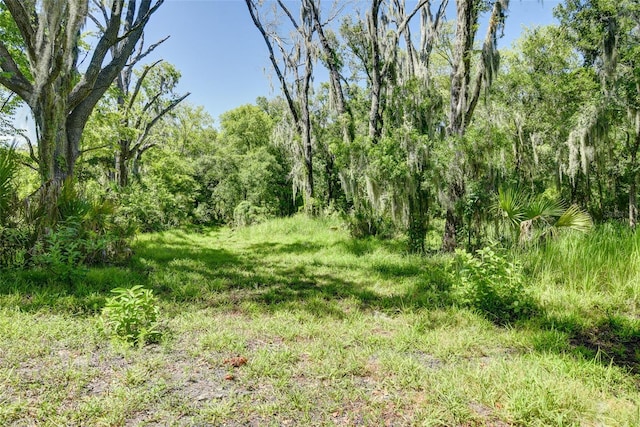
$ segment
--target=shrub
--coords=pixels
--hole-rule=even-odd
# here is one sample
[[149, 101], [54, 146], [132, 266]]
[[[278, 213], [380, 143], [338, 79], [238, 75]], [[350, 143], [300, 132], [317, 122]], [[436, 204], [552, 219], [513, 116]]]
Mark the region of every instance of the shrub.
[[31, 232], [26, 226], [12, 227], [7, 227], [0, 225], [0, 269], [5, 268], [23, 268], [26, 262], [28, 253], [29, 241]]
[[135, 344], [141, 345], [152, 342], [157, 342], [161, 335], [158, 322], [159, 308], [152, 290], [143, 288], [140, 284], [129, 288], [116, 288], [111, 291], [115, 296], [108, 298], [102, 312], [102, 329], [109, 336]]
[[391, 238], [394, 234], [394, 227], [392, 222], [375, 213], [371, 208], [359, 207], [352, 210], [349, 214], [344, 217], [345, 222], [350, 234], [353, 238], [360, 239], [366, 238], [372, 236], [376, 236], [382, 238]]
[[33, 245], [28, 250], [31, 266], [47, 270], [63, 280], [71, 281], [85, 272], [81, 266], [110, 263], [119, 263], [125, 261], [131, 254], [129, 243], [137, 229], [122, 217], [112, 200], [102, 199], [91, 200], [78, 191], [72, 181], [66, 181], [59, 190], [59, 194], [52, 206], [47, 206], [46, 200], [38, 200], [26, 215], [36, 224], [32, 237]]
[[477, 251], [475, 256], [463, 251], [457, 251], [456, 256], [457, 272], [459, 283], [456, 295], [461, 303], [482, 313], [498, 324], [505, 324], [534, 313], [534, 302], [524, 288], [524, 277], [519, 266], [509, 260], [503, 255], [496, 253], [493, 247], [486, 247]]
[[138, 228], [143, 232], [161, 231], [181, 224], [181, 220], [171, 215], [173, 203], [175, 198], [162, 185], [144, 185], [137, 183], [133, 183], [120, 193], [121, 199], [121, 215], [125, 217]]
[[42, 239], [37, 242], [33, 250], [33, 255], [31, 261], [36, 268], [44, 269], [52, 273], [59, 279], [63, 281], [72, 282], [78, 278], [83, 276], [86, 270], [81, 267], [86, 256], [85, 246], [93, 243], [80, 237], [80, 230], [75, 227], [67, 226], [58, 228], [54, 231], [51, 231]]
[[267, 212], [265, 208], [253, 205], [253, 204], [247, 201], [242, 201], [244, 202], [239, 203], [234, 210], [234, 225], [237, 227], [241, 227], [259, 223], [264, 221], [267, 217]]

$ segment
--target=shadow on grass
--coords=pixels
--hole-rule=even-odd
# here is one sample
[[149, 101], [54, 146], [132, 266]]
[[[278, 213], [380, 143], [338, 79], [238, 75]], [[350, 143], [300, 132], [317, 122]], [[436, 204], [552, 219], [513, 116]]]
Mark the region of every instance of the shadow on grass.
[[376, 249], [384, 249], [393, 253], [402, 253], [406, 252], [406, 243], [398, 240], [383, 240], [369, 237], [361, 239], [352, 238], [338, 242], [336, 246], [350, 254], [360, 257], [373, 253]]
[[595, 360], [604, 365], [613, 365], [626, 369], [635, 374], [640, 374], [640, 324], [638, 320], [616, 315], [596, 315], [589, 319], [578, 316], [570, 316], [559, 319], [551, 316], [541, 316], [530, 321], [528, 325], [534, 325], [541, 330], [564, 334], [565, 338], [559, 347], [555, 337], [549, 336], [547, 341], [537, 342], [536, 351], [554, 351], [563, 352], [568, 351], [576, 356], [589, 360]]
[[[0, 307], [16, 307], [25, 311], [45, 310], [56, 313], [94, 314], [100, 311], [113, 288], [140, 285], [153, 289], [157, 296], [177, 313], [183, 304], [195, 307], [228, 307], [233, 309], [248, 304], [266, 312], [282, 310], [303, 310], [317, 317], [345, 318], [352, 309], [375, 311], [415, 311], [450, 307], [456, 304], [451, 281], [442, 262], [426, 259], [420, 264], [411, 264], [400, 257], [331, 268], [331, 262], [288, 264], [285, 256], [280, 260], [264, 256], [313, 253], [323, 250], [320, 244], [299, 242], [289, 244], [261, 243], [245, 247], [217, 248], [199, 243], [185, 233], [178, 232], [136, 244], [136, 253], [128, 268], [105, 267], [89, 269], [84, 276], [70, 283], [61, 281], [45, 272], [27, 272], [0, 273]], [[585, 327], [581, 319], [551, 319], [543, 310], [537, 308], [533, 317], [515, 325], [549, 332], [549, 342], [539, 342], [536, 349], [540, 351], [569, 352], [575, 356], [598, 360], [605, 365], [612, 364], [640, 374], [640, 328], [638, 323], [624, 317], [596, 316], [591, 326]], [[401, 292], [386, 294], [374, 291], [367, 280], [350, 279], [350, 269], [360, 269], [361, 276], [377, 276], [386, 281], [405, 281]], [[382, 247], [379, 241], [346, 240], [336, 245], [358, 259]], [[564, 338], [560, 345], [554, 341], [553, 330], [562, 333]], [[392, 244], [388, 250], [396, 251]]]
[[[44, 310], [59, 313], [92, 314], [99, 312], [114, 288], [141, 285], [152, 289], [159, 298], [167, 303], [188, 304], [200, 307], [234, 305], [252, 303], [267, 311], [288, 310], [306, 310], [317, 316], [343, 317], [347, 308], [339, 303], [348, 299], [350, 306], [365, 310], [393, 310], [443, 307], [450, 304], [449, 284], [442, 281], [442, 274], [433, 274], [428, 268], [408, 267], [403, 263], [396, 265], [392, 261], [375, 264], [371, 271], [388, 280], [398, 277], [413, 278], [416, 283], [405, 288], [402, 294], [385, 295], [371, 290], [369, 282], [349, 280], [341, 276], [347, 267], [335, 268], [327, 272], [327, 264], [316, 260], [308, 264], [300, 263], [288, 264], [286, 256], [279, 261], [277, 255], [312, 254], [324, 248], [318, 243], [297, 242], [288, 244], [265, 242], [228, 250], [199, 243], [184, 232], [176, 231], [169, 234], [157, 234], [152, 240], [136, 242], [135, 255], [127, 268], [106, 267], [89, 269], [72, 281], [65, 281], [45, 271], [0, 272], [0, 306], [16, 307], [24, 311]], [[348, 240], [345, 246], [349, 252], [364, 254], [389, 245], [378, 241]], [[272, 261], [267, 261], [264, 255], [269, 255]]]
[[304, 254], [316, 252], [323, 248], [318, 244], [307, 242], [298, 242], [287, 244], [264, 242], [251, 245], [248, 247], [252, 252], [270, 254]]

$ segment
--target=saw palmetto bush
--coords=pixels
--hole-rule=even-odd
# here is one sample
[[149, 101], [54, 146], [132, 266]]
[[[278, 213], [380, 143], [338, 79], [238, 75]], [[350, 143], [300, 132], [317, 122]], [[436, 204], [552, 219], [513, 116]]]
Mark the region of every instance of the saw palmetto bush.
[[18, 168], [18, 164], [15, 158], [15, 153], [13, 148], [3, 149], [5, 148], [0, 147], [0, 226], [5, 225], [11, 215], [17, 200], [17, 194], [14, 182]]
[[563, 229], [585, 232], [592, 228], [593, 224], [590, 215], [575, 205], [567, 206], [560, 201], [541, 195], [529, 195], [521, 189], [514, 187], [500, 188], [494, 209], [508, 230], [506, 238], [512, 242], [522, 245], [552, 237]]
[[20, 166], [14, 149], [0, 149], [0, 268], [19, 268], [30, 267], [46, 270], [62, 278], [72, 278], [83, 272], [82, 265], [117, 263], [126, 260], [131, 253], [128, 245], [136, 230], [126, 219], [121, 217], [113, 201], [107, 198], [87, 197], [72, 180], [60, 181], [52, 180], [45, 183], [25, 199], [19, 199], [16, 181]]
[[43, 186], [39, 195], [33, 202], [33, 207], [29, 210], [30, 222], [36, 225], [37, 238], [31, 252], [31, 264], [35, 267], [47, 270], [59, 277], [71, 279], [84, 271], [80, 266], [110, 263], [119, 263], [130, 255], [129, 242], [136, 230], [125, 221], [119, 221], [118, 212], [113, 201], [106, 198], [91, 199], [84, 194], [72, 180], [66, 180], [62, 184], [52, 183]]
[[19, 206], [17, 189], [15, 183], [19, 166], [13, 147], [6, 148], [0, 147], [0, 267], [7, 266], [21, 266], [24, 262], [27, 251], [26, 250], [28, 239], [28, 229], [21, 224], [19, 220]]

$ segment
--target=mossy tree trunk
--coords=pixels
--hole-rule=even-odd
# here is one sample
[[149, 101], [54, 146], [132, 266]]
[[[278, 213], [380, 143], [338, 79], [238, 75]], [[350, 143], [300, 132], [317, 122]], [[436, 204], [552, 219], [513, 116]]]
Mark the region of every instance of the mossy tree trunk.
[[466, 130], [472, 118], [483, 88], [491, 84], [498, 67], [497, 42], [498, 30], [503, 27], [509, 0], [493, 0], [489, 24], [482, 48], [481, 57], [476, 67], [475, 75], [472, 80], [473, 67], [471, 63], [480, 10], [485, 3], [478, 0], [456, 0], [457, 16], [451, 78], [449, 122], [447, 129], [448, 143], [452, 145], [454, 155], [449, 170], [447, 194], [446, 218], [442, 249], [448, 252], [452, 251], [458, 246], [458, 234], [464, 223], [462, 214], [457, 208], [465, 193], [465, 153], [463, 145]]
[[[60, 182], [73, 175], [76, 161], [81, 154], [80, 141], [87, 121], [96, 104], [110, 86], [131, 55], [150, 17], [165, 0], [116, 0], [110, 3], [110, 9], [102, 12], [104, 23], [89, 14], [88, 0], [48, 1], [40, 0], [28, 3], [18, 0], [4, 0], [5, 5], [21, 34], [26, 61], [11, 50], [0, 39], [0, 84], [17, 94], [32, 110], [36, 125], [38, 149], [38, 168], [43, 184], [53, 181]], [[79, 43], [81, 31], [89, 16], [100, 31], [100, 36], [93, 50], [85, 72], [81, 73], [78, 68]], [[28, 70], [17, 65], [24, 62], [28, 63]]]

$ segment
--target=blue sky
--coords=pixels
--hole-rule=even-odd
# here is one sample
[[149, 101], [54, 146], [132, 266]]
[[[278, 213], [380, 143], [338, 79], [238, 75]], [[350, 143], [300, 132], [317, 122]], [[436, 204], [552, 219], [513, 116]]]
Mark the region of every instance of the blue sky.
[[[187, 101], [194, 105], [202, 105], [218, 123], [218, 115], [244, 104], [254, 103], [258, 96], [274, 97], [280, 93], [276, 81], [269, 78], [273, 74], [264, 42], [251, 20], [244, 0], [166, 0], [150, 20], [145, 33], [146, 44], [149, 45], [169, 35], [169, 39], [144, 60], [146, 64], [162, 58], [176, 66], [182, 73], [179, 92], [192, 92]], [[521, 34], [523, 26], [544, 25], [555, 22], [551, 12], [560, 0], [511, 0], [504, 38], [500, 41], [501, 46], [508, 46]], [[16, 123], [19, 127], [34, 128], [24, 107], [17, 115]], [[367, 7], [369, 0], [358, 0], [363, 8]], [[332, 0], [324, 0], [325, 4], [330, 5]], [[450, 0], [450, 7], [455, 4], [455, 0]], [[412, 0], [407, 0], [407, 6], [411, 5]], [[296, 3], [291, 0], [284, 0], [289, 3]]]
[[[269, 77], [271, 70], [266, 47], [247, 10], [244, 0], [166, 0], [149, 22], [145, 35], [147, 45], [168, 35], [172, 36], [155, 53], [154, 57], [148, 59], [163, 58], [176, 66], [182, 73], [180, 88], [182, 92], [192, 92], [187, 101], [195, 105], [202, 105], [217, 120], [220, 114], [243, 104], [253, 103], [258, 96], [272, 97], [280, 93], [277, 87], [272, 87]], [[523, 26], [545, 25], [553, 22], [552, 9], [558, 4], [559, 0], [511, 0], [502, 46], [509, 46], [521, 33]], [[362, 0], [363, 8], [370, 2]], [[331, 4], [330, 0], [324, 0], [327, 5]]]

